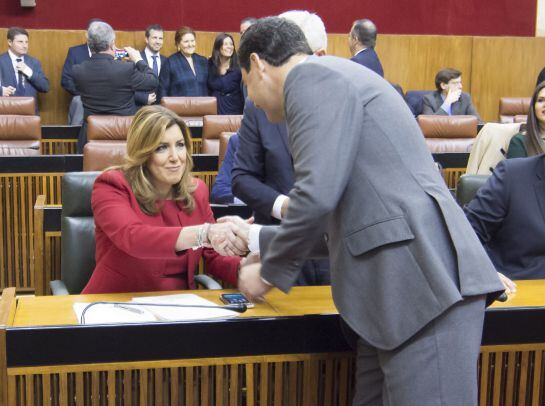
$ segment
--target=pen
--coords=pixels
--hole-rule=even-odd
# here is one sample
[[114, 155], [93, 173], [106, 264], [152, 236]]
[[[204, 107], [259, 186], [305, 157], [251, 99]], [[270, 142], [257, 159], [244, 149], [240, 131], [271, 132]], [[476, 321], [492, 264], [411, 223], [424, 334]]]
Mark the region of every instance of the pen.
[[114, 307], [122, 309], [138, 314], [142, 314], [145, 312], [140, 309], [133, 307], [119, 304], [115, 304]]

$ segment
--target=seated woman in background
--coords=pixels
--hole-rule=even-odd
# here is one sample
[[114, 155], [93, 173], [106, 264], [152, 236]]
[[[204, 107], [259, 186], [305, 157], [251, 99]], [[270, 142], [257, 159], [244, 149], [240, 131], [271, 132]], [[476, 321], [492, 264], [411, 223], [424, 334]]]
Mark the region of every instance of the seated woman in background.
[[208, 73], [208, 84], [210, 91], [210, 95], [216, 96], [218, 104], [218, 114], [242, 114], [244, 103], [241, 86], [242, 77], [232, 36], [225, 33], [220, 33], [216, 38], [213, 47], [212, 55], [209, 60]]
[[423, 114], [432, 115], [471, 115], [476, 116], [480, 123], [481, 119], [471, 100], [471, 96], [467, 93], [462, 92], [462, 73], [458, 70], [450, 68], [446, 68], [441, 70], [436, 74], [435, 83], [437, 91], [425, 95], [423, 99]]
[[[184, 122], [172, 112], [160, 106], [146, 106], [136, 114], [128, 133], [126, 163], [122, 166], [107, 170], [96, 179], [92, 194], [92, 205], [96, 229], [96, 267], [83, 293], [107, 293], [191, 289], [195, 288], [193, 277], [200, 260], [204, 256], [207, 272], [232, 285], [236, 285], [240, 258], [236, 256], [222, 256], [209, 247], [209, 242], [233, 235], [234, 227], [231, 223], [215, 223], [208, 199], [208, 188], [201, 180], [191, 177], [192, 163], [189, 132]], [[241, 255], [241, 251], [227, 251], [231, 255]]]
[[194, 31], [188, 27], [182, 27], [175, 33], [175, 44], [178, 51], [169, 57], [162, 68], [159, 77], [159, 94], [160, 98], [166, 96], [208, 96], [207, 77], [208, 79], [208, 64], [206, 58], [195, 53], [196, 45], [196, 36]]
[[545, 136], [545, 82], [541, 82], [536, 88], [533, 94], [530, 104], [531, 107], [529, 111], [526, 125], [521, 125], [521, 132], [515, 135], [510, 142], [507, 153], [507, 158], [515, 158], [531, 156], [542, 154], [545, 152], [545, 143], [543, 139]]
[[545, 182], [545, 154], [525, 159], [510, 159], [501, 161], [496, 167], [486, 184], [481, 187], [474, 199], [464, 207], [465, 214], [490, 257], [497, 271], [512, 279], [545, 279]]

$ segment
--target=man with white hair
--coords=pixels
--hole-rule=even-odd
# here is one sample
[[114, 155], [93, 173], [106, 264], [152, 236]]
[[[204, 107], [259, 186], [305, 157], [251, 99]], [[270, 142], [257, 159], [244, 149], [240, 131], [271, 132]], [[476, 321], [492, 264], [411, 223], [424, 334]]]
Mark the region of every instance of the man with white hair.
[[[292, 160], [288, 148], [288, 137], [285, 123], [274, 124], [269, 122], [263, 110], [257, 108], [251, 101], [247, 99], [244, 111], [244, 116], [239, 133], [239, 144], [232, 172], [232, 184], [233, 194], [252, 208], [257, 224], [279, 224], [287, 208], [289, 201], [287, 195], [293, 186], [294, 176]], [[303, 31], [311, 49], [317, 56], [325, 55], [327, 47], [327, 36], [324, 24], [319, 16], [305, 11], [286, 11], [279, 16], [297, 24]], [[329, 260], [310, 260], [305, 262], [296, 283], [300, 285], [322, 285], [330, 283], [329, 266]]]
[[84, 111], [84, 123], [78, 142], [78, 150], [81, 154], [86, 140], [86, 120], [89, 115], [105, 114], [129, 116], [134, 114], [137, 110], [135, 103], [135, 90], [152, 92], [158, 85], [158, 79], [151, 69], [143, 59], [140, 52], [130, 47], [124, 48], [130, 61], [126, 61], [115, 59], [115, 32], [109, 24], [99, 21], [91, 24], [87, 32], [88, 45], [92, 55], [90, 59], [73, 67], [72, 74], [76, 89], [81, 95]]

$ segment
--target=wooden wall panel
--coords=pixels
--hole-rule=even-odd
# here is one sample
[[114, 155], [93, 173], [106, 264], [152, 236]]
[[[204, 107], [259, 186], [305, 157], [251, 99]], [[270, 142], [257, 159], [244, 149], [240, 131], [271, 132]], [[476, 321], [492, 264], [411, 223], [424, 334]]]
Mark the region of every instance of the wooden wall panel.
[[[378, 35], [377, 52], [382, 60], [387, 80], [401, 85], [405, 91], [412, 90], [433, 89], [435, 72], [444, 67], [454, 67], [463, 71], [464, 89], [471, 93], [475, 104], [485, 121], [497, 121], [499, 96], [530, 96], [538, 72], [545, 64], [545, 38], [444, 36], [430, 35], [384, 35]], [[41, 61], [45, 72], [50, 81], [51, 89], [49, 93], [40, 96], [42, 124], [66, 124], [70, 95], [60, 87], [61, 72], [68, 47], [82, 43], [85, 37], [82, 30], [30, 30], [30, 53]], [[117, 31], [116, 46], [133, 46], [141, 50], [145, 46], [144, 33], [140, 31]], [[349, 57], [347, 34], [329, 34], [328, 54], [343, 57]], [[197, 52], [204, 56], [210, 56], [216, 32], [197, 32]], [[163, 54], [170, 55], [176, 51], [173, 31], [166, 31]], [[0, 29], [0, 52], [6, 51], [6, 29]], [[239, 33], [233, 33], [237, 47], [239, 42]]]
[[482, 118], [487, 121], [498, 121], [498, 114], [499, 100], [501, 96], [531, 97], [538, 74], [545, 65], [545, 38], [487, 37], [475, 37], [473, 48], [472, 84], [471, 89], [473, 100], [478, 108]]

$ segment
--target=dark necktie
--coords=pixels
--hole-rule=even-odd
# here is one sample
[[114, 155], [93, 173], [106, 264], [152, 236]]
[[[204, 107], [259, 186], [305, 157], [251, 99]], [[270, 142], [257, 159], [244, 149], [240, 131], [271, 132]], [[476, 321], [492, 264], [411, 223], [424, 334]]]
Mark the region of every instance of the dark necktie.
[[[16, 94], [19, 95], [23, 95], [24, 93], [25, 86], [24, 85], [24, 76], [22, 72], [21, 71], [17, 71], [18, 79], [16, 90]], [[20, 63], [21, 61], [22, 63], [22, 58], [16, 58], [16, 62]]]
[[155, 75], [158, 77], [159, 73], [157, 59], [158, 56], [156, 55], [152, 55], [153, 62], [152, 69]]

